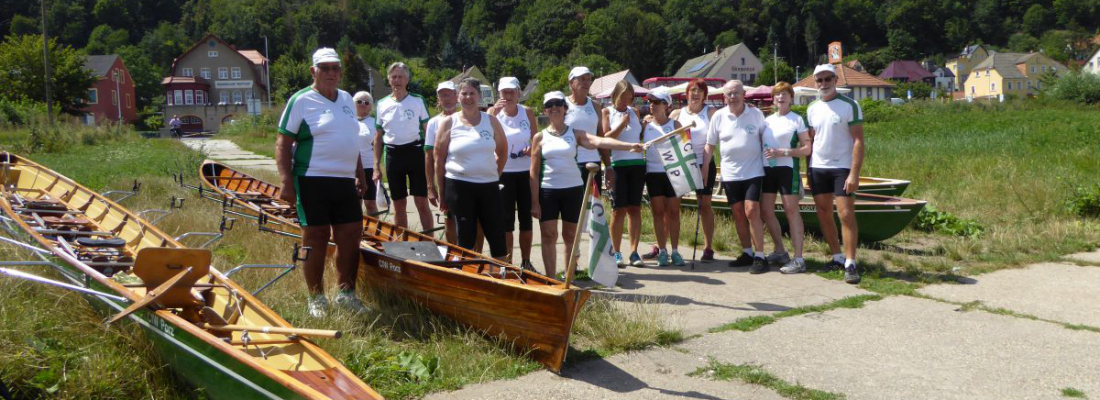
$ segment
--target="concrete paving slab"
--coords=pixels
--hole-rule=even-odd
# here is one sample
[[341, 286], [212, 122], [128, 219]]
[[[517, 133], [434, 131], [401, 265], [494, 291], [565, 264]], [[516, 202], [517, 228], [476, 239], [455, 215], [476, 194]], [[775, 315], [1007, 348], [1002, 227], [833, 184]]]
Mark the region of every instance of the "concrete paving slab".
[[708, 354], [726, 363], [759, 365], [781, 379], [816, 389], [845, 394], [850, 399], [1058, 399], [1062, 388], [1071, 387], [1084, 391], [1089, 396], [1100, 396], [1100, 376], [1094, 372], [1100, 367], [1100, 333], [1070, 330], [1055, 324], [977, 311], [960, 312], [955, 305], [910, 297], [897, 296], [866, 304], [862, 309], [841, 309], [787, 318], [752, 332], [729, 332], [707, 335], [682, 345], [694, 354]]
[[276, 165], [274, 160], [270, 159], [259, 159], [257, 160], [224, 160], [224, 163], [231, 166], [245, 166], [268, 165]]
[[1100, 250], [1092, 252], [1087, 252], [1072, 254], [1065, 257], [1067, 259], [1089, 263], [1096, 264], [1100, 264]]
[[429, 395], [424, 399], [474, 399], [493, 400], [554, 399], [558, 400], [621, 399], [755, 399], [779, 400], [784, 398], [770, 390], [756, 385], [749, 385], [739, 382], [715, 381], [685, 376], [707, 363], [706, 359], [668, 349], [658, 349], [645, 352], [622, 354], [604, 359], [588, 361], [567, 369], [561, 376], [545, 371], [540, 371], [512, 380], [483, 383], [469, 386], [458, 391]]
[[980, 301], [987, 306], [1007, 309], [1056, 321], [1100, 327], [1100, 291], [1096, 290], [1100, 282], [1100, 268], [1056, 263], [1034, 264], [1024, 269], [1003, 270], [968, 278], [972, 284], [942, 284], [929, 286], [921, 289], [921, 293], [937, 298], [958, 302]]

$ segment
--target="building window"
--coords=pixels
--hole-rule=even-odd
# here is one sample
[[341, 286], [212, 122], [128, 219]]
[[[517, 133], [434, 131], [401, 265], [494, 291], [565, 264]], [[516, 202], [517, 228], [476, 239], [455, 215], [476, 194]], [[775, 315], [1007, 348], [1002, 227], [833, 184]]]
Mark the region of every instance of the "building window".
[[253, 98], [253, 91], [251, 90], [246, 90], [244, 93], [246, 102], [247, 101], [251, 101]]
[[1036, 73], [1037, 71], [1037, 70], [1036, 66], [1031, 66], [1031, 73]]
[[130, 94], [126, 94], [126, 102], [125, 104], [127, 109], [133, 108], [132, 107], [132, 101], [131, 96]]
[[988, 69], [984, 72], [986, 72], [986, 77], [989, 77], [990, 75], [990, 70]]
[[184, 93], [184, 104], [187, 105], [193, 105], [194, 103], [194, 99], [193, 90], [185, 90]]
[[231, 75], [232, 79], [240, 79], [241, 75], [240, 68], [238, 67], [232, 67], [231, 70]]
[[183, 91], [181, 90], [175, 90], [174, 93], [174, 100], [175, 105], [184, 105]]
[[995, 83], [992, 83], [991, 81], [990, 86], [990, 91], [994, 91], [996, 90], [995, 87]]
[[98, 104], [98, 89], [89, 89], [88, 100], [88, 104]]
[[117, 92], [114, 90], [111, 91], [112, 105], [117, 106], [118, 104], [118, 99]]
[[199, 105], [204, 105], [206, 104], [205, 99], [205, 95], [204, 91], [200, 90], [196, 90], [195, 93], [195, 103]]
[[1048, 68], [1044, 65], [1043, 67], [1042, 65], [1042, 72], [1045, 73], [1046, 73]]
[[193, 75], [193, 69], [191, 68], [183, 68], [182, 71], [182, 76], [187, 77], [192, 77]]
[[172, 91], [168, 91], [166, 94], [166, 103], [169, 107], [170, 106], [174, 105], [173, 97], [172, 95]]
[[230, 92], [222, 90], [224, 91], [220, 91], [220, 104], [224, 105], [229, 103], [229, 93]]
[[750, 74], [750, 81], [755, 82], [756, 76], [756, 74]]
[[228, 79], [229, 75], [228, 68], [224, 67], [219, 67], [218, 70], [218, 79]]
[[201, 68], [200, 73], [202, 78], [206, 79], [210, 79], [211, 77], [210, 69], [208, 68]]
[[743, 56], [741, 59], [741, 65], [744, 66], [746, 65], [746, 60]]
[[218, 51], [210, 50], [212, 51], [208, 51], [208, 57], [213, 58], [219, 57], [218, 56]]
[[241, 104], [243, 101], [242, 95], [241, 91], [237, 90], [236, 90], [234, 91], [233, 92], [233, 100], [234, 104]]

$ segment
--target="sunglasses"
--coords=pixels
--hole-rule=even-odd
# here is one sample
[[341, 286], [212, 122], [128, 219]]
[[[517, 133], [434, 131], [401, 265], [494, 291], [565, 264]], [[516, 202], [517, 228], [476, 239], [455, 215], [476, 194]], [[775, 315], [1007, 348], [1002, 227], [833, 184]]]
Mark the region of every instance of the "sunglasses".
[[814, 80], [818, 83], [830, 82], [830, 81], [834, 80], [835, 77], [831, 76], [822, 78], [817, 78]]
[[650, 99], [652, 100], [648, 100], [648, 103], [652, 105], [666, 105], [668, 104], [664, 101], [662, 100], [654, 100]]
[[316, 67], [323, 72], [337, 72], [341, 71], [342, 67], [338, 65], [321, 65]]
[[364, 100], [360, 100], [356, 101], [356, 104], [363, 105], [370, 105], [371, 103], [371, 102]]
[[553, 99], [544, 103], [544, 107], [546, 108], [559, 107], [564, 107], [566, 106], [566, 102], [565, 100], [557, 99]]

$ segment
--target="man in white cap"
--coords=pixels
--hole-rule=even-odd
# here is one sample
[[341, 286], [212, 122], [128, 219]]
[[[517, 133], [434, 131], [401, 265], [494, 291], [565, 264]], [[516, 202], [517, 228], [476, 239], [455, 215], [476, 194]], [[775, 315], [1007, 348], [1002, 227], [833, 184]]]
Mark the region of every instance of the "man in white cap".
[[342, 74], [341, 61], [332, 48], [320, 48], [314, 54], [310, 72], [313, 78], [312, 85], [297, 92], [289, 98], [279, 121], [276, 145], [276, 162], [282, 182], [279, 198], [297, 206], [297, 217], [302, 229], [302, 245], [321, 250], [304, 262], [303, 272], [310, 295], [308, 310], [313, 317], [323, 317], [328, 306], [323, 287], [326, 254], [325, 250], [330, 240], [336, 244], [336, 267], [339, 291], [335, 299], [337, 303], [357, 312], [368, 311], [355, 295], [362, 224], [362, 210], [359, 200], [368, 183], [361, 164], [359, 141], [359, 125], [352, 96], [338, 87]]
[[[815, 67], [814, 77], [820, 98], [809, 105], [807, 115], [812, 143], [809, 178], [822, 233], [833, 255], [826, 268], [844, 268], [844, 281], [850, 284], [858, 284], [861, 279], [856, 262], [856, 255], [858, 231], [854, 210], [854, 194], [858, 187], [864, 152], [862, 121], [864, 116], [858, 102], [836, 92], [837, 76], [835, 67], [830, 63]], [[833, 216], [834, 199], [843, 232], [844, 249], [842, 253]]]
[[427, 186], [423, 146], [427, 122], [429, 118], [426, 102], [422, 96], [408, 92], [410, 75], [408, 66], [401, 62], [394, 62], [387, 70], [387, 77], [393, 92], [376, 103], [376, 123], [382, 134], [377, 136], [375, 143], [375, 180], [382, 179], [382, 152], [385, 148], [385, 174], [390, 188], [396, 225], [408, 227], [406, 209], [408, 196], [412, 195], [420, 217], [422, 230], [431, 231], [434, 226], [432, 214], [427, 197]]
[[[438, 84], [436, 89], [437, 99], [437, 106], [441, 112], [429, 120], [427, 124], [424, 149], [426, 153], [425, 162], [425, 170], [428, 188], [428, 197], [430, 202], [438, 207], [441, 200], [438, 195], [439, 191], [436, 185], [434, 146], [437, 138], [438, 128], [441, 121], [456, 112], [458, 103], [456, 85], [451, 81], [443, 81]], [[457, 240], [454, 221], [450, 216], [445, 216], [445, 237], [448, 243], [456, 243]]]
[[502, 206], [506, 245], [509, 250], [507, 261], [511, 263], [514, 243], [515, 222], [518, 217], [521, 258], [520, 266], [526, 269], [534, 270], [530, 259], [533, 237], [533, 226], [531, 212], [531, 189], [529, 175], [531, 167], [531, 159], [530, 155], [531, 141], [536, 132], [537, 122], [534, 112], [530, 109], [519, 104], [520, 88], [519, 80], [514, 77], [502, 77], [498, 83], [499, 101], [486, 112], [496, 117], [501, 124], [508, 142], [508, 158], [500, 178]]
[[[568, 76], [568, 82], [571, 92], [567, 99], [568, 109], [565, 118], [565, 123], [576, 131], [582, 132], [589, 135], [603, 136], [604, 132], [600, 122], [602, 107], [589, 97], [590, 90], [593, 80], [593, 73], [586, 66], [577, 66], [572, 69]], [[586, 163], [593, 162], [603, 165], [610, 165], [610, 152], [603, 150], [588, 149], [583, 147], [578, 149], [577, 159], [578, 169], [582, 172], [582, 176], [587, 176]], [[596, 174], [597, 190], [603, 182], [603, 174], [601, 170]]]
[[727, 196], [729, 205], [734, 217], [735, 225], [743, 250], [739, 257], [730, 263], [730, 267], [750, 266], [750, 273], [757, 274], [769, 271], [764, 252], [763, 223], [760, 210], [760, 199], [763, 182], [763, 136], [766, 126], [764, 114], [757, 108], [747, 106], [744, 100], [745, 91], [742, 82], [732, 79], [723, 86], [727, 106], [715, 112], [710, 121], [704, 153], [703, 176], [707, 176], [716, 147], [720, 149], [720, 167], [722, 184]]

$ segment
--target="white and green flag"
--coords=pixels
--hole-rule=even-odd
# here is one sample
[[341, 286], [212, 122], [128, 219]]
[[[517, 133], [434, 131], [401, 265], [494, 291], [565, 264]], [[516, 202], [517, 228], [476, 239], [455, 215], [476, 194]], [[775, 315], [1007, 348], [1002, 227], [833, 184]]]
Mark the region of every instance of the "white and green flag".
[[592, 190], [592, 195], [587, 203], [587, 208], [589, 213], [587, 231], [590, 237], [589, 258], [587, 268], [589, 276], [596, 282], [607, 287], [614, 287], [618, 277], [618, 267], [614, 257], [614, 251], [611, 245], [611, 238], [604, 205], [596, 190]]
[[677, 196], [684, 196], [695, 191], [703, 186], [700, 170], [698, 166], [699, 162], [696, 157], [692, 146], [690, 129], [686, 129], [677, 135], [673, 135], [668, 139], [655, 144], [659, 153], [667, 175], [674, 188]]

